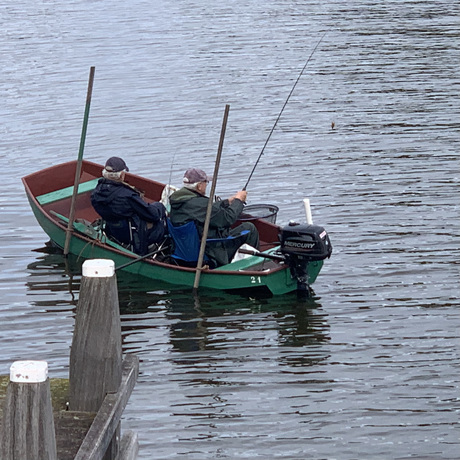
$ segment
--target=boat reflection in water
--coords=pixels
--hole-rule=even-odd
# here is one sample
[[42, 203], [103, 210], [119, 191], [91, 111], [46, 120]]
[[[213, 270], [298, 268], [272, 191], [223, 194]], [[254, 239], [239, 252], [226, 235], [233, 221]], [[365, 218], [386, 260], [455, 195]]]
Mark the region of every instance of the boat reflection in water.
[[[80, 286], [80, 276], [75, 276], [79, 273], [81, 274], [81, 263], [74, 257], [65, 258], [61, 249], [54, 247], [51, 243], [44, 246], [33, 251], [40, 254], [34, 262], [30, 263], [27, 267], [30, 276], [29, 277], [27, 283], [29, 301], [38, 307], [42, 308], [46, 311], [54, 311], [57, 307], [62, 307], [66, 299], [69, 303], [67, 310], [75, 307], [77, 303], [78, 293]], [[62, 295], [57, 295], [57, 293], [62, 293]]]
[[[123, 272], [117, 272], [124, 352], [133, 352], [143, 354], [156, 353], [158, 348], [165, 347], [176, 365], [199, 366], [218, 355], [222, 360], [230, 351], [238, 353], [265, 352], [267, 361], [275, 360], [291, 366], [306, 366], [316, 364], [328, 358], [329, 324], [318, 298], [313, 297], [302, 300], [294, 293], [279, 297], [257, 298], [211, 290], [204, 290], [195, 296], [190, 289], [180, 289], [172, 285], [155, 282]], [[27, 267], [30, 274], [27, 284], [31, 298], [30, 302], [47, 312], [65, 311], [73, 314], [77, 304], [80, 285], [82, 260], [70, 254], [66, 259], [60, 250], [49, 246], [35, 250], [41, 255]]]

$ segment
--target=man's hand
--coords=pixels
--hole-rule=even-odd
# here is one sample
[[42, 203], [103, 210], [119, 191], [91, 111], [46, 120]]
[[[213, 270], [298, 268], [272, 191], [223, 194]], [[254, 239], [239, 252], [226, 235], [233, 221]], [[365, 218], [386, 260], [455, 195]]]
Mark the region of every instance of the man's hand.
[[238, 199], [244, 203], [245, 201], [246, 203], [247, 196], [247, 192], [244, 190], [240, 190], [242, 191], [239, 191], [233, 196], [229, 198], [229, 202], [231, 203], [234, 199]]

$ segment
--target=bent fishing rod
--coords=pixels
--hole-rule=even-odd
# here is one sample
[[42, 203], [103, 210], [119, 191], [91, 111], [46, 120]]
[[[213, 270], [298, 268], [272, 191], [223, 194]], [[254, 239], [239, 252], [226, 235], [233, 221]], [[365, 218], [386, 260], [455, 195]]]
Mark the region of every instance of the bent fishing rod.
[[293, 93], [295, 88], [307, 66], [319, 45], [323, 39], [326, 34], [326, 31], [321, 37], [314, 48], [300, 73], [291, 90], [270, 132], [252, 170], [246, 183], [242, 190], [246, 190], [248, 185], [257, 166], [261, 158], [275, 128], [290, 98]]

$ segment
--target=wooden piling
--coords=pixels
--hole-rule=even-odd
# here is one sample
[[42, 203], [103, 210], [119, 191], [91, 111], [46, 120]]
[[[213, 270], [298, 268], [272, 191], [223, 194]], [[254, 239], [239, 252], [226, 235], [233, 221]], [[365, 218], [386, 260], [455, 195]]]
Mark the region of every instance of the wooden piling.
[[[57, 456], [62, 460], [134, 460], [138, 452], [138, 436], [130, 431], [126, 432], [120, 442], [121, 418], [138, 376], [139, 368], [139, 358], [132, 354], [126, 354], [122, 363], [121, 326], [114, 263], [110, 260], [95, 259], [84, 262], [79, 302], [77, 308], [70, 360], [69, 390], [66, 398], [68, 388], [55, 405], [54, 419], [47, 365], [44, 361], [15, 362], [11, 368], [10, 379], [6, 393], [3, 416], [0, 412], [0, 460], [57, 460]], [[64, 409], [67, 399], [69, 403], [68, 411]]]
[[43, 361], [15, 361], [10, 368], [10, 381], [8, 385], [3, 415], [3, 427], [0, 448], [0, 459], [5, 460], [57, 460], [57, 454], [54, 422], [47, 363]]
[[122, 357], [121, 338], [121, 329], [115, 269], [113, 260], [97, 259], [84, 261], [79, 299], [77, 307], [74, 333], [70, 356], [70, 368], [69, 372], [70, 386], [69, 404], [70, 410], [78, 411], [97, 412], [107, 394], [118, 392], [121, 380]]

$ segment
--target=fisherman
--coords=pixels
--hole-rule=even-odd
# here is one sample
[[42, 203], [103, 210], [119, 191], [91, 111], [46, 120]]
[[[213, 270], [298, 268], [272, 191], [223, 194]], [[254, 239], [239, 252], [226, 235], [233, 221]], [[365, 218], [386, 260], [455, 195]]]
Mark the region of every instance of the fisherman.
[[[205, 252], [213, 267], [224, 265], [230, 262], [240, 246], [245, 243], [257, 249], [259, 245], [259, 234], [253, 223], [245, 222], [232, 229], [242, 212], [247, 195], [246, 191], [242, 190], [227, 199], [215, 201], [212, 206], [210, 221], [208, 232], [208, 238], [226, 238], [230, 235], [237, 238], [220, 243], [207, 244]], [[212, 179], [202, 169], [190, 168], [185, 173], [183, 179], [184, 186], [170, 195], [170, 221], [175, 226], [179, 226], [191, 221], [195, 221], [200, 238], [203, 232], [209, 198], [205, 196], [207, 185]], [[244, 235], [240, 235], [243, 230], [249, 231]]]
[[162, 241], [166, 232], [166, 209], [163, 204], [157, 202], [149, 203], [144, 201], [139, 191], [124, 181], [126, 173], [129, 169], [123, 159], [118, 157], [111, 157], [107, 161], [102, 172], [103, 178], [99, 179], [98, 183], [91, 196], [91, 204], [97, 212], [105, 221], [105, 229], [109, 237], [122, 244], [131, 244], [134, 252], [140, 255], [147, 255], [149, 246]]

